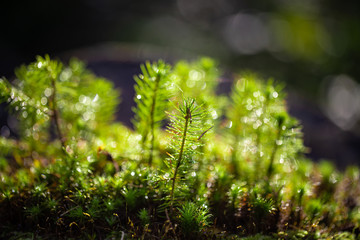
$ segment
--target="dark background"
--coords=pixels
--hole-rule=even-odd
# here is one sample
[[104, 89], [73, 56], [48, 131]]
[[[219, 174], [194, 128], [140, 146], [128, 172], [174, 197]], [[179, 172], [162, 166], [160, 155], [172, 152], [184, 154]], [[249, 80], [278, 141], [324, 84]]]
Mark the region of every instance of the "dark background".
[[[2, 1], [0, 17], [0, 75], [12, 79], [13, 69], [21, 64], [34, 61], [36, 55], [47, 54], [65, 60], [74, 55], [84, 60], [95, 73], [113, 80], [122, 90], [122, 104], [119, 109], [118, 118], [128, 124], [131, 113], [131, 100], [133, 96], [133, 83], [132, 76], [138, 72], [138, 64], [144, 60], [162, 58], [172, 62], [179, 58], [191, 59], [204, 55], [215, 58], [225, 70], [226, 78], [230, 84], [232, 73], [237, 73], [243, 70], [254, 70], [266, 79], [272, 77], [279, 81], [286, 82], [288, 94], [289, 110], [292, 115], [298, 117], [304, 125], [305, 144], [312, 149], [309, 156], [315, 160], [326, 158], [336, 160], [339, 167], [360, 162], [359, 120], [360, 116], [360, 60], [360, 1], [310, 0], [268, 0], [264, 1], [240, 0], [197, 0], [126, 1], [113, 0], [43, 1]], [[7, 137], [10, 121], [2, 111], [0, 126], [2, 135]], [[226, 83], [220, 86], [228, 87]]]

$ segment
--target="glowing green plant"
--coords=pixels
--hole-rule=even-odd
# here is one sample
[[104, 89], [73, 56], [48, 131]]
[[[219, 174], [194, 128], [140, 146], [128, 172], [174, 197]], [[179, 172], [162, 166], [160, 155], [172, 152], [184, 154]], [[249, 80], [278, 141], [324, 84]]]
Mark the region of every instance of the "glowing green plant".
[[37, 57], [37, 61], [32, 63], [27, 66], [23, 65], [15, 71], [17, 80], [12, 85], [5, 79], [0, 79], [0, 101], [7, 102], [12, 112], [16, 114], [20, 122], [20, 131], [19, 133], [29, 146], [29, 151], [33, 150], [41, 154], [41, 148], [46, 144], [48, 153], [53, 151], [52, 147], [58, 148], [56, 142], [52, 145], [47, 144], [52, 141], [51, 132], [52, 125], [55, 129], [57, 139], [61, 144], [63, 151], [72, 144], [70, 140], [80, 141], [84, 140], [91, 144], [95, 133], [111, 122], [114, 116], [116, 106], [119, 102], [118, 98], [119, 94], [113, 87], [113, 84], [95, 76], [85, 68], [84, 64], [77, 60], [71, 60], [68, 66], [64, 66], [60, 61], [52, 60], [48, 55], [44, 57]]
[[180, 220], [179, 218], [180, 223], [180, 227], [183, 234], [186, 239], [196, 239], [199, 233], [204, 229], [210, 224], [210, 220], [211, 214], [209, 214], [208, 210], [206, 207], [202, 206], [197, 206], [195, 203], [191, 202], [185, 202], [181, 208], [179, 208]]
[[[282, 91], [283, 85], [275, 84], [270, 80], [265, 83], [256, 75], [252, 73], [248, 73], [243, 75], [234, 83], [230, 97], [232, 101], [231, 106], [226, 114], [228, 121], [229, 135], [226, 135], [229, 140], [232, 147], [231, 160], [234, 176], [239, 177], [241, 173], [245, 174], [251, 181], [264, 177], [270, 178], [274, 173], [275, 166], [278, 162], [291, 161], [300, 155], [304, 150], [300, 128], [296, 120], [288, 116], [285, 106], [284, 95]], [[251, 171], [267, 168], [263, 173], [257, 172], [256, 176], [251, 176]], [[250, 164], [243, 164], [243, 159], [251, 159]]]
[[329, 162], [314, 163], [305, 158], [300, 124], [286, 112], [284, 88], [270, 80], [265, 82], [255, 74], [244, 74], [236, 77], [229, 97], [216, 95], [220, 72], [214, 61], [208, 58], [190, 62], [182, 61], [175, 63], [173, 68], [161, 61], [143, 64], [141, 74], [135, 78], [136, 84], [134, 129], [113, 121], [119, 93], [113, 89], [113, 84], [91, 74], [80, 61], [73, 60], [67, 66], [46, 56], [37, 58], [35, 62], [16, 70], [16, 79], [12, 82], [0, 78], [0, 103], [5, 103], [18, 119], [19, 128], [10, 130], [18, 135], [0, 137], [0, 239], [20, 239], [29, 236], [40, 239], [79, 239], [108, 238], [125, 239], [354, 239], [359, 237], [360, 202], [359, 167], [350, 167], [342, 174]]
[[174, 65], [173, 70], [170, 75], [171, 83], [174, 87], [174, 90], [179, 90], [174, 94], [179, 95], [177, 100], [175, 99], [176, 103], [181, 103], [182, 97], [187, 98], [192, 98], [196, 99], [197, 103], [209, 112], [211, 116], [214, 120], [218, 120], [223, 113], [224, 109], [223, 109], [226, 105], [226, 98], [223, 96], [217, 96], [216, 91], [219, 83], [220, 71], [216, 63], [217, 62], [210, 58], [204, 57], [195, 61], [189, 62], [182, 60], [179, 61]]
[[194, 99], [184, 99], [182, 104], [178, 107], [176, 107], [176, 114], [170, 114], [170, 124], [168, 127], [168, 131], [172, 136], [172, 140], [169, 147], [173, 150], [169, 157], [168, 161], [166, 162], [169, 169], [173, 171], [171, 181], [170, 204], [171, 208], [173, 205], [176, 186], [179, 176], [184, 177], [185, 175], [192, 166], [193, 162], [193, 157], [196, 153], [196, 150], [201, 144], [200, 140], [207, 131], [201, 124], [203, 119], [207, 117], [201, 109], [201, 107], [196, 104]]
[[165, 112], [169, 95], [168, 77], [170, 66], [161, 61], [152, 64], [148, 61], [145, 65], [141, 65], [142, 74], [135, 76], [136, 85], [135, 86], [135, 96], [134, 100], [137, 105], [133, 110], [135, 114], [133, 121], [134, 126], [137, 132], [142, 135], [141, 144], [143, 149], [148, 155], [148, 161], [149, 165], [152, 165], [154, 154], [156, 137], [155, 135], [161, 125], [161, 122], [166, 118]]

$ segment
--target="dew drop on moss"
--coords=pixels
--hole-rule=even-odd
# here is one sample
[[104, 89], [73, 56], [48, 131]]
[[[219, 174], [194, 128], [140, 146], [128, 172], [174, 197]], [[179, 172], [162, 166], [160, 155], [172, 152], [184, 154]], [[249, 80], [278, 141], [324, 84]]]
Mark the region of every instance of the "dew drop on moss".
[[46, 97], [42, 97], [41, 99], [41, 103], [42, 105], [46, 105], [47, 103], [47, 98]]

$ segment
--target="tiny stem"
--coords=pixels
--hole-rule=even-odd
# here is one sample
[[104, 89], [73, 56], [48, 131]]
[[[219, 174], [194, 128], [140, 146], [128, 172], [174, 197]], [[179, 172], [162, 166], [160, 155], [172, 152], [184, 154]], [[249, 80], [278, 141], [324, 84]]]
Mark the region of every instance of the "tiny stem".
[[53, 93], [51, 97], [52, 108], [53, 114], [52, 116], [54, 120], [57, 133], [62, 145], [62, 146], [64, 150], [66, 146], [65, 139], [62, 133], [60, 126], [60, 118], [56, 103], [56, 82], [54, 78], [51, 78], [51, 82], [53, 90]]
[[280, 123], [278, 129], [276, 139], [274, 143], [273, 149], [270, 159], [270, 163], [268, 168], [267, 175], [267, 176], [269, 180], [273, 172], [273, 164], [277, 150], [278, 150], [278, 146], [277, 141], [280, 140], [281, 134], [282, 125]]
[[183, 154], [184, 150], [185, 142], [187, 134], [188, 124], [189, 126], [189, 120], [191, 116], [190, 108], [187, 107], [186, 110], [185, 121], [185, 125], [183, 134], [181, 147], [180, 150], [179, 155], [176, 166], [174, 170], [174, 175], [172, 179], [171, 199], [171, 204], [170, 202], [171, 209], [171, 213], [173, 210], [174, 190], [175, 188], [176, 179], [179, 167], [180, 167]]
[[236, 180], [240, 175], [240, 166], [241, 168], [238, 158], [237, 160], [238, 145], [239, 139], [239, 135], [237, 134], [235, 134], [235, 140], [232, 147], [233, 147], [233, 150], [231, 156], [231, 162], [234, 169], [233, 170], [233, 175], [234, 173]]
[[151, 167], [153, 159], [154, 144], [155, 138], [154, 134], [155, 122], [154, 118], [155, 112], [156, 102], [158, 87], [159, 87], [160, 77], [157, 77], [155, 83], [155, 85], [153, 99], [150, 112], [150, 130], [151, 136], [150, 149], [149, 164]]
[[[257, 149], [258, 157], [256, 164], [257, 168], [258, 167], [261, 165], [262, 159], [260, 148], [262, 135], [261, 133], [262, 127], [263, 129], [264, 124], [262, 124], [257, 128], [256, 133], [257, 137], [256, 141], [256, 145]], [[265, 102], [263, 106], [262, 107], [261, 122], [264, 123], [264, 117], [266, 113], [269, 101], [269, 98], [267, 97]]]

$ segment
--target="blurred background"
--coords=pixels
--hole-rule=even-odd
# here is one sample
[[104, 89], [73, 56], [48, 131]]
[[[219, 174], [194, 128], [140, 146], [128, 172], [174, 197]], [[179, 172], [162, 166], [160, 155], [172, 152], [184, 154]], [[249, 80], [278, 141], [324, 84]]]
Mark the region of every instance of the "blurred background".
[[[196, 0], [164, 0], [154, 1], [136, 0], [71, 0], [55, 1], [35, 0], [33, 1], [5, 1], [1, 3], [0, 25], [1, 29], [0, 48], [0, 75], [12, 80], [14, 68], [24, 63], [29, 63], [35, 60], [35, 56], [46, 54], [65, 61], [74, 55], [87, 62], [89, 67], [97, 74], [115, 82], [116, 86], [122, 89], [122, 102], [118, 114], [118, 119], [130, 125], [133, 92], [133, 75], [139, 72], [139, 63], [149, 59], [155, 60], [159, 58], [172, 62], [180, 58], [193, 59], [204, 55], [216, 59], [224, 71], [220, 91], [227, 92], [234, 74], [247, 70], [255, 71], [265, 79], [272, 77], [278, 81], [287, 83], [289, 113], [301, 120], [304, 127], [305, 145], [310, 148], [309, 156], [316, 161], [327, 159], [335, 161], [338, 167], [342, 168], [347, 165], [360, 163], [360, 58], [360, 1], [310, 0]], [[14, 119], [6, 115], [3, 104], [0, 111], [0, 134], [5, 137], [10, 137]]]

